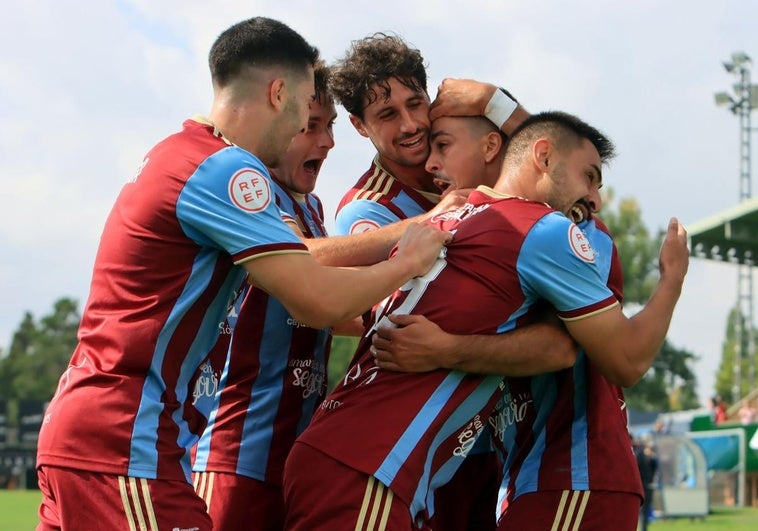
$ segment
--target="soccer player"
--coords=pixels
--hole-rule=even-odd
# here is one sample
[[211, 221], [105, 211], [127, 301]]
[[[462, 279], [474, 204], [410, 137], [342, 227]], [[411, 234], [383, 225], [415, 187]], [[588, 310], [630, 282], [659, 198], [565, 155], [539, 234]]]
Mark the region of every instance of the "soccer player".
[[[377, 153], [369, 169], [345, 195], [339, 205], [335, 223], [336, 232], [343, 234], [366, 235], [410, 217], [422, 215], [439, 202], [439, 190], [432, 173], [425, 169], [429, 148], [429, 103], [426, 72], [422, 54], [397, 36], [378, 33], [353, 43], [342, 59], [334, 66], [330, 84], [336, 98], [350, 114], [350, 121], [359, 133], [374, 143]], [[538, 323], [533, 329], [523, 329], [503, 342], [498, 341], [497, 348], [513, 356], [521, 356], [536, 374], [550, 367], [569, 366], [574, 358], [573, 340], [560, 328]], [[474, 98], [474, 102], [462, 100], [469, 106], [485, 95], [483, 113], [504, 132], [510, 132], [528, 113], [505, 92], [490, 90], [491, 86], [471, 80], [449, 84], [457, 92], [449, 99], [443, 91], [434, 104], [443, 112], [460, 104], [463, 95]], [[483, 454], [469, 458], [460, 476], [460, 491], [457, 483], [448, 484], [440, 495], [457, 503], [441, 503], [443, 511], [434, 524], [436, 528], [458, 531], [467, 525], [480, 530], [494, 528], [494, 516], [490, 527], [479, 520], [466, 522], [467, 513], [476, 514], [479, 510], [466, 508], [461, 501], [470, 499], [476, 482], [489, 482], [481, 474], [489, 457]], [[555, 353], [556, 357], [542, 362], [545, 352]], [[562, 347], [563, 357], [556, 356]]]
[[[353, 42], [346, 54], [335, 64], [331, 82], [331, 88], [337, 101], [348, 111], [350, 121], [359, 134], [369, 139], [376, 148], [377, 153], [370, 167], [343, 197], [338, 207], [334, 229], [340, 234], [352, 234], [369, 230], [429, 211], [439, 200], [439, 190], [433, 181], [433, 175], [426, 171], [425, 163], [429, 153], [429, 98], [427, 92], [427, 77], [423, 58], [419, 50], [412, 48], [399, 36], [378, 33]], [[526, 111], [512, 99], [505, 96], [499, 107], [491, 106], [488, 117], [507, 134], [527, 115]]]
[[[232, 333], [231, 346], [227, 354], [228, 341], [220, 341], [224, 365], [218, 386], [210, 386], [216, 392], [200, 398], [215, 401], [207, 426], [198, 443], [193, 465], [195, 489], [204, 499], [216, 530], [253, 529], [262, 531], [282, 529], [284, 517], [281, 477], [285, 459], [295, 438], [309, 422], [313, 413], [325, 396], [327, 386], [326, 371], [332, 332], [330, 328], [314, 329], [296, 321], [282, 304], [259, 288], [249, 287], [240, 297], [223, 329]], [[328, 68], [320, 62], [314, 72], [316, 97], [311, 103], [307, 128], [293, 138], [279, 166], [270, 169], [277, 202], [284, 220], [295, 225], [296, 231], [309, 238], [325, 237], [322, 202], [313, 192], [320, 169], [334, 143], [332, 127], [337, 114], [327, 89]]]
[[[386, 305], [386, 313], [421, 313], [453, 334], [506, 332], [535, 318], [543, 298], [552, 303], [574, 337], [600, 369], [624, 381], [622, 370], [630, 365], [639, 370], [639, 360], [653, 354], [663, 341], [688, 265], [686, 233], [673, 218], [661, 253], [661, 277], [656, 292], [642, 311], [630, 319], [624, 317], [614, 293], [607, 288], [593, 250], [577, 226], [567, 217], [578, 200], [598, 203], [602, 163], [614, 153], [610, 142], [592, 127], [563, 113], [544, 113], [528, 118], [509, 140], [500, 177], [494, 189], [483, 187], [472, 193], [466, 206], [437, 218], [436, 224], [456, 232], [446, 254], [428, 274], [397, 291]], [[350, 372], [327, 399], [294, 446], [284, 470], [288, 529], [336, 528], [347, 523], [358, 526], [369, 519], [386, 522], [388, 530], [424, 525], [436, 488], [447, 481], [480, 435], [504, 389], [503, 377], [440, 370], [419, 374], [390, 372], [376, 367], [368, 338], [362, 342]], [[606, 355], [610, 350], [623, 352], [615, 359]], [[307, 466], [310, 474], [297, 473]]]
[[[502, 529], [522, 527], [528, 521], [530, 527], [549, 529], [566, 521], [581, 521], [580, 529], [605, 528], [608, 508], [613, 511], [613, 521], [621, 528], [635, 529], [636, 519], [634, 511], [621, 509], [638, 505], [642, 492], [629, 442], [623, 389], [609, 381], [581, 350], [573, 368], [530, 378], [509, 378], [509, 392], [504, 396], [490, 422], [496, 429], [496, 445], [508, 462], [498, 510]], [[421, 316], [390, 316], [395, 327], [381, 327], [372, 339], [379, 367], [407, 370], [432, 370], [439, 367], [460, 368], [461, 351], [454, 346], [456, 338]], [[427, 167], [442, 179], [452, 174], [466, 178], [481, 165], [470, 148], [464, 152], [472, 137], [483, 140], [471, 119], [444, 117], [433, 121], [432, 150]], [[596, 216], [579, 224], [593, 248], [611, 288], [620, 303], [622, 298], [623, 276], [615, 247], [606, 229]], [[494, 354], [489, 359], [495, 363], [484, 367], [477, 359], [479, 353], [475, 348], [464, 353], [467, 369], [513, 376], [513, 360], [503, 356], [499, 368]], [[580, 204], [571, 211], [577, 223], [600, 209], [601, 204]], [[467, 115], [477, 110], [460, 106], [455, 111]], [[453, 186], [460, 185], [460, 179], [451, 178]], [[645, 365], [648, 369], [653, 360], [652, 356]], [[562, 498], [568, 503], [558, 505]]]
[[[234, 25], [219, 35], [208, 56], [215, 97], [209, 116], [185, 121], [182, 131], [160, 142], [147, 154], [136, 177], [124, 186], [105, 224], [94, 267], [90, 293], [79, 330], [79, 342], [45, 415], [38, 443], [38, 477], [43, 496], [39, 529], [212, 529], [204, 503], [190, 484], [189, 451], [202, 431], [208, 413], [193, 406], [193, 388], [202, 383], [197, 374], [218, 336], [218, 326], [244, 276], [282, 302], [296, 321], [319, 329], [357, 316], [406, 281], [429, 270], [449, 234], [413, 224], [399, 243], [400, 254], [373, 267], [346, 269], [320, 266], [281, 218], [272, 193], [267, 166], [278, 167], [293, 136], [305, 127], [314, 87], [313, 68], [318, 52], [297, 33], [279, 21], [258, 17]], [[98, 500], [82, 510], [81, 499]]]

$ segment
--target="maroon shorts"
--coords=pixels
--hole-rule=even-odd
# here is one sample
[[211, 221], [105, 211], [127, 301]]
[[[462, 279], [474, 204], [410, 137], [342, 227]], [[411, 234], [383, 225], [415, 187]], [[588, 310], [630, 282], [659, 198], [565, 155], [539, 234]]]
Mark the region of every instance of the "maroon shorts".
[[541, 491], [522, 495], [510, 503], [498, 523], [498, 531], [525, 529], [532, 531], [548, 531], [556, 529], [569, 529], [573, 531], [606, 531], [611, 528], [615, 531], [636, 531], [641, 500], [640, 496], [630, 493], [602, 491]]
[[284, 472], [284, 493], [286, 514], [285, 531], [310, 531], [322, 529], [332, 531], [405, 531], [429, 528], [414, 526], [408, 506], [396, 497], [391, 490], [373, 477], [346, 466], [303, 443], [295, 442], [286, 462]]
[[429, 521], [429, 526], [435, 531], [494, 531], [496, 527], [496, 511], [498, 492], [500, 484], [500, 464], [494, 452], [469, 454], [451, 480], [446, 484], [436, 490], [434, 494], [434, 512]]
[[200, 531], [212, 531], [213, 527], [203, 501], [194, 491], [191, 484], [183, 481], [156, 480], [90, 472], [59, 467], [43, 466], [38, 469], [38, 483], [43, 496], [39, 511], [40, 522], [36, 531], [50, 531], [64, 529], [100, 529], [154, 531], [169, 529], [190, 529]]
[[231, 531], [246, 531], [253, 529], [260, 531], [279, 531], [283, 528], [284, 518], [284, 505], [281, 487], [236, 474], [211, 472], [203, 472], [192, 475], [196, 493], [204, 499], [216, 530]]

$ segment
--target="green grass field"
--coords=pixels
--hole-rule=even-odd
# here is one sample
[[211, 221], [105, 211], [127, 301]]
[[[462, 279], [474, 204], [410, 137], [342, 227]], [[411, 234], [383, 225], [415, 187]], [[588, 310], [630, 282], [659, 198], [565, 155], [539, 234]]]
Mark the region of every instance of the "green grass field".
[[[758, 508], [747, 509], [714, 509], [713, 513], [703, 520], [676, 519], [663, 521], [657, 520], [650, 524], [650, 530], [674, 531], [758, 531]], [[34, 529], [37, 523], [37, 510], [40, 499], [40, 491], [12, 491], [0, 490], [0, 531], [30, 531]]]
[[41, 498], [40, 492], [36, 490], [0, 490], [0, 529], [3, 531], [33, 531], [37, 524], [37, 511]]

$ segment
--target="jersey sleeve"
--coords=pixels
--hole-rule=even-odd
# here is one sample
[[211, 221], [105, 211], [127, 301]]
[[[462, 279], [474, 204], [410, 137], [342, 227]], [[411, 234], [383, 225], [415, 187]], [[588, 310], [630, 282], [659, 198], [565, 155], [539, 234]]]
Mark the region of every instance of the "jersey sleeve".
[[186, 235], [201, 245], [219, 248], [229, 253], [236, 263], [257, 255], [275, 252], [307, 252], [307, 248], [282, 220], [267, 169], [257, 158], [238, 147], [230, 147], [216, 153], [204, 161], [187, 181], [177, 201], [177, 215]]
[[588, 238], [580, 228], [560, 213], [552, 212], [540, 219], [531, 229], [524, 240], [517, 264], [517, 269], [525, 294], [533, 298], [540, 298], [548, 301], [556, 308], [559, 317], [565, 320], [578, 319], [614, 306], [619, 303], [608, 287], [594, 250]]
[[355, 234], [377, 229], [395, 222], [400, 221], [400, 218], [389, 209], [375, 201], [361, 199], [351, 201], [343, 206], [336, 215], [335, 222], [335, 230], [337, 235], [344, 235]]

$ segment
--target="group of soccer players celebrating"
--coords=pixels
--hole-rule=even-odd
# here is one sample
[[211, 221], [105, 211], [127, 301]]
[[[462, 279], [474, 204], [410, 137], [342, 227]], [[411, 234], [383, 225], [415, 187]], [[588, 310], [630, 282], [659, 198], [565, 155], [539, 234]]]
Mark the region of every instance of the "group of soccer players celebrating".
[[[45, 415], [38, 446], [38, 477], [43, 496], [38, 529], [231, 530], [464, 530], [635, 529], [643, 492], [628, 433], [622, 388], [634, 384], [650, 367], [666, 334], [689, 265], [686, 232], [673, 217], [661, 249], [659, 284], [645, 307], [631, 319], [622, 313], [623, 275], [612, 237], [599, 218], [604, 164], [614, 156], [614, 145], [603, 133], [575, 116], [555, 111], [530, 115], [506, 90], [475, 80], [445, 79], [431, 103], [422, 55], [398, 36], [379, 33], [353, 42], [342, 58], [327, 67], [316, 49], [285, 23], [257, 16], [229, 27], [214, 42], [208, 58], [215, 97], [208, 117], [195, 116], [148, 152], [136, 177], [124, 186], [104, 226], [75, 351]], [[326, 236], [324, 208], [313, 191], [321, 168], [334, 143], [335, 104], [343, 105], [355, 130], [376, 146], [376, 158], [338, 204], [334, 236]], [[344, 378], [327, 394], [326, 368], [333, 333], [362, 337]]]

